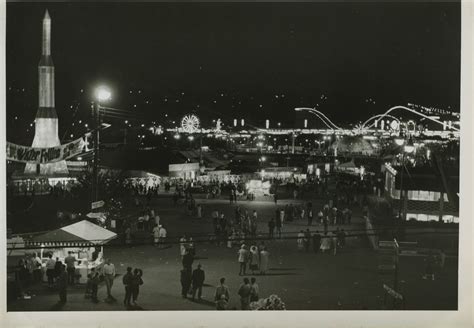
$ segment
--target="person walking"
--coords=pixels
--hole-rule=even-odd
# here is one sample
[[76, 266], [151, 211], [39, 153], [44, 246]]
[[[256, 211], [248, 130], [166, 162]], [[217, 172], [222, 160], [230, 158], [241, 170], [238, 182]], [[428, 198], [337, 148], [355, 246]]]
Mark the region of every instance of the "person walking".
[[40, 257], [39, 257], [37, 253], [35, 253], [33, 254], [34, 264], [33, 275], [35, 283], [36, 282], [41, 282], [43, 277], [42, 266], [42, 261]]
[[312, 236], [313, 240], [313, 249], [314, 253], [318, 253], [319, 250], [321, 246], [321, 234], [320, 236], [319, 231], [315, 231], [317, 232]]
[[238, 260], [240, 267], [239, 271], [239, 275], [245, 275], [246, 273], [246, 265], [248, 258], [249, 253], [248, 252], [246, 249], [246, 246], [243, 244], [238, 252]]
[[186, 253], [187, 249], [187, 238], [185, 233], [180, 239], [179, 241], [180, 243], [180, 254], [182, 259], [183, 259]]
[[431, 250], [429, 250], [427, 255], [425, 259], [423, 260], [426, 262], [425, 267], [425, 274], [423, 275], [423, 279], [425, 279], [425, 280], [429, 278], [433, 281], [435, 280], [435, 276], [434, 269], [435, 260]]
[[324, 253], [329, 250], [331, 249], [331, 239], [329, 235], [328, 237], [328, 233], [326, 230], [324, 233], [324, 237], [322, 239], [321, 245], [320, 250], [321, 248], [322, 253]]
[[328, 223], [329, 219], [328, 216], [324, 216], [323, 219], [324, 233], [327, 234], [328, 230]]
[[308, 221], [308, 226], [311, 226], [312, 225], [313, 217], [313, 212], [312, 208], [309, 208], [308, 211], [307, 215]]
[[143, 284], [143, 278], [142, 280], [143, 273], [141, 269], [135, 268], [133, 272], [133, 275], [131, 281], [131, 288], [133, 305], [136, 306], [138, 305], [137, 302], [138, 297], [141, 284], [142, 286]]
[[230, 297], [229, 290], [229, 289], [225, 284], [225, 279], [223, 276], [220, 280], [220, 284], [216, 287], [216, 289], [214, 297], [215, 302], [217, 302], [223, 298], [228, 302]]
[[194, 261], [194, 257], [189, 250], [186, 250], [186, 252], [184, 256], [183, 257], [182, 262], [183, 268], [191, 272], [192, 272], [192, 265]]
[[61, 270], [58, 277], [58, 281], [59, 299], [59, 303], [64, 304], [67, 302], [67, 292], [68, 278], [68, 274], [66, 270], [66, 265], [61, 265]]
[[98, 286], [100, 282], [100, 275], [98, 271], [97, 272], [94, 268], [92, 269], [91, 270], [91, 299], [94, 303], [98, 303], [99, 302], [98, 297]]
[[305, 237], [303, 230], [302, 230], [298, 233], [297, 238], [297, 247], [299, 251], [302, 251], [304, 248], [304, 235]]
[[65, 259], [66, 267], [67, 267], [68, 283], [70, 285], [74, 285], [75, 275], [75, 262], [76, 260], [74, 256], [72, 256], [72, 252], [70, 251], [69, 250], [68, 255]]
[[238, 291], [238, 295], [240, 296], [241, 305], [241, 309], [243, 310], [247, 310], [249, 309], [250, 299], [251, 287], [250, 282], [248, 278], [243, 278], [243, 283], [240, 287]]
[[256, 278], [252, 276], [251, 281], [250, 299], [250, 302], [257, 302], [259, 299], [259, 287], [256, 281]]
[[[279, 238], [281, 239], [282, 226], [283, 222], [282, 216], [280, 213], [280, 215], [277, 219], [275, 223], [277, 233]], [[283, 213], [283, 218], [284, 216], [284, 211]], [[280, 212], [281, 214], [281, 211]]]
[[260, 274], [265, 275], [267, 270], [268, 270], [269, 252], [266, 249], [266, 247], [262, 247], [264, 248], [260, 251]]
[[128, 226], [125, 231], [125, 244], [129, 246], [130, 248], [132, 245], [132, 237], [131, 230], [130, 226]]
[[318, 217], [318, 222], [319, 224], [323, 224], [323, 219], [324, 215], [323, 211], [320, 210], [317, 215]]
[[104, 279], [106, 284], [107, 290], [107, 301], [115, 301], [115, 298], [112, 296], [111, 291], [116, 272], [115, 267], [113, 263], [111, 263], [110, 259], [107, 259], [105, 265], [104, 263], [103, 269]]
[[256, 273], [254, 272], [258, 270], [259, 258], [259, 254], [257, 246], [254, 245], [250, 247], [250, 266], [249, 264], [250, 270], [252, 271], [252, 275]]
[[154, 243], [154, 246], [158, 246], [160, 239], [160, 235], [159, 233], [160, 229], [160, 225], [155, 225], [152, 231], [153, 239]]
[[59, 276], [62, 272], [62, 265], [63, 265], [59, 258], [60, 257], [56, 257], [55, 267], [54, 270], [54, 274], [55, 280], [57, 280]]
[[55, 272], [56, 262], [52, 257], [52, 254], [48, 254], [48, 259], [46, 263], [46, 273], [48, 281], [48, 287], [51, 288], [53, 287], [54, 283]]
[[311, 239], [311, 233], [309, 229], [306, 229], [305, 233], [304, 234], [304, 243], [305, 251], [308, 252], [310, 247]]
[[125, 287], [125, 294], [124, 301], [123, 301], [125, 306], [130, 306], [131, 304], [132, 290], [132, 280], [133, 278], [132, 267], [127, 267], [127, 271], [125, 275], [123, 277], [122, 281]]
[[269, 233], [269, 238], [272, 239], [273, 239], [274, 235], [275, 225], [275, 221], [272, 217], [268, 223]]
[[159, 228], [160, 228], [159, 233], [159, 248], [163, 248], [164, 246], [167, 234], [167, 232], [163, 225], [160, 225]]
[[335, 256], [337, 254], [338, 244], [338, 237], [337, 232], [332, 231], [331, 242], [331, 246], [333, 249], [333, 255]]
[[438, 265], [440, 270], [443, 270], [445, 265], [446, 255], [443, 249], [441, 249], [439, 250], [438, 259]]
[[201, 268], [201, 264], [198, 264], [197, 269], [194, 270], [192, 274], [192, 300], [194, 301], [195, 300], [196, 290], [198, 293], [198, 300], [202, 300], [202, 289], [205, 279], [205, 273]]
[[187, 295], [190, 289], [191, 284], [192, 280], [192, 273], [190, 270], [186, 269], [183, 269], [179, 272], [181, 272], [181, 275], [180, 280], [182, 288], [181, 290], [181, 294], [183, 298], [187, 298]]

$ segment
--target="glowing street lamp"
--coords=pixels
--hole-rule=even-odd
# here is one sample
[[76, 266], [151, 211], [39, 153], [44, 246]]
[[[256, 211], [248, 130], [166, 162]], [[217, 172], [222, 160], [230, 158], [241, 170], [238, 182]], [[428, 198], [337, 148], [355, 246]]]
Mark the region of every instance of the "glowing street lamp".
[[99, 144], [100, 140], [99, 136], [100, 118], [100, 107], [101, 102], [105, 102], [111, 99], [112, 94], [109, 89], [104, 86], [101, 86], [95, 89], [95, 99], [93, 108], [94, 110], [94, 140], [93, 172], [92, 191], [92, 201], [98, 201], [98, 172], [99, 150]]
[[97, 88], [95, 92], [96, 100], [100, 102], [104, 102], [110, 100], [112, 95], [109, 89], [103, 86], [101, 86]]

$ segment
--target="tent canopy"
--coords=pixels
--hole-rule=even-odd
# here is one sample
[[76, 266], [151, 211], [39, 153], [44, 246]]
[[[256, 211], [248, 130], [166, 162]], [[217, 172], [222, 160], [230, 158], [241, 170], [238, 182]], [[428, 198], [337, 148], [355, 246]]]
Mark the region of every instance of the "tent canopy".
[[37, 244], [42, 243], [40, 244], [59, 246], [69, 246], [91, 244], [101, 245], [106, 243], [117, 236], [116, 233], [110, 231], [92, 223], [86, 220], [81, 221], [46, 233], [35, 237], [32, 239], [32, 243]]
[[350, 161], [339, 165], [337, 166], [340, 168], [356, 168], [356, 166], [353, 160]]

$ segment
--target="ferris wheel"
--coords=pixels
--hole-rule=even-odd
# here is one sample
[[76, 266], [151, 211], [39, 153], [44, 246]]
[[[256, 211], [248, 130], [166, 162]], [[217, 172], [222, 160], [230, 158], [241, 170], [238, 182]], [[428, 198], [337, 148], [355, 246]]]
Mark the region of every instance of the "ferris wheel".
[[184, 116], [181, 121], [181, 128], [182, 128], [184, 132], [191, 133], [195, 132], [199, 129], [200, 123], [199, 119], [196, 115], [192, 114], [190, 114]]

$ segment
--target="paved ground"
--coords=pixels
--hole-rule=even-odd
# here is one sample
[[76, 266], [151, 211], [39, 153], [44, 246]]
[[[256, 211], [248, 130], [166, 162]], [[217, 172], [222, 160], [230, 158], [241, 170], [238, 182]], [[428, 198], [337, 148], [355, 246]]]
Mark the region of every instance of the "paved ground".
[[[346, 249], [336, 255], [299, 252], [296, 247], [296, 240], [278, 240], [265, 242], [270, 253], [270, 270], [266, 276], [256, 276], [260, 289], [260, 297], [278, 294], [290, 310], [373, 309], [382, 309], [384, 294], [381, 283], [393, 281], [393, 276], [382, 276], [377, 273], [377, 256], [368, 246], [364, 238], [348, 238]], [[206, 273], [206, 286], [204, 290], [204, 301], [200, 303], [181, 298], [180, 293], [179, 271], [181, 267], [178, 244], [166, 249], [160, 250], [150, 245], [144, 245], [127, 248], [119, 246], [105, 248], [105, 256], [112, 259], [119, 274], [115, 282], [113, 293], [118, 300], [114, 305], [101, 301], [98, 305], [84, 299], [82, 286], [70, 288], [67, 304], [62, 307], [57, 306], [58, 295], [44, 286], [35, 286], [35, 296], [30, 300], [16, 300], [8, 303], [8, 311], [37, 311], [60, 310], [70, 311], [97, 310], [124, 310], [122, 303], [124, 292], [120, 277], [128, 266], [143, 268], [144, 280], [139, 299], [140, 310], [214, 310], [212, 297], [219, 278], [226, 277], [231, 293], [230, 308], [240, 308], [237, 290], [243, 277], [238, 276], [237, 250], [203, 243], [197, 245], [197, 262], [201, 263]], [[399, 278], [401, 293], [405, 296], [407, 309], [428, 310], [457, 309], [457, 258], [448, 258], [444, 271], [433, 282], [421, 279], [424, 268], [422, 257], [401, 257]], [[170, 199], [161, 198], [153, 203], [172, 237], [185, 232], [196, 234], [212, 232], [210, 213], [214, 208], [233, 216], [234, 207], [223, 200], [203, 200], [206, 219], [194, 220], [186, 215], [183, 207], [174, 208]], [[260, 219], [259, 230], [265, 232], [268, 218], [274, 215], [276, 206], [270, 201], [244, 201], [239, 204], [250, 210], [257, 209]], [[297, 221], [284, 226], [284, 230], [288, 236], [295, 236], [298, 231], [306, 228], [306, 222]], [[358, 210], [354, 209], [355, 216], [351, 226], [344, 226], [345, 230], [359, 231], [363, 228], [362, 221], [357, 218]], [[99, 298], [105, 298], [105, 285], [100, 285]], [[322, 203], [312, 201], [317, 209]], [[312, 226], [313, 231], [322, 227]], [[282, 206], [290, 201], [281, 201]]]

